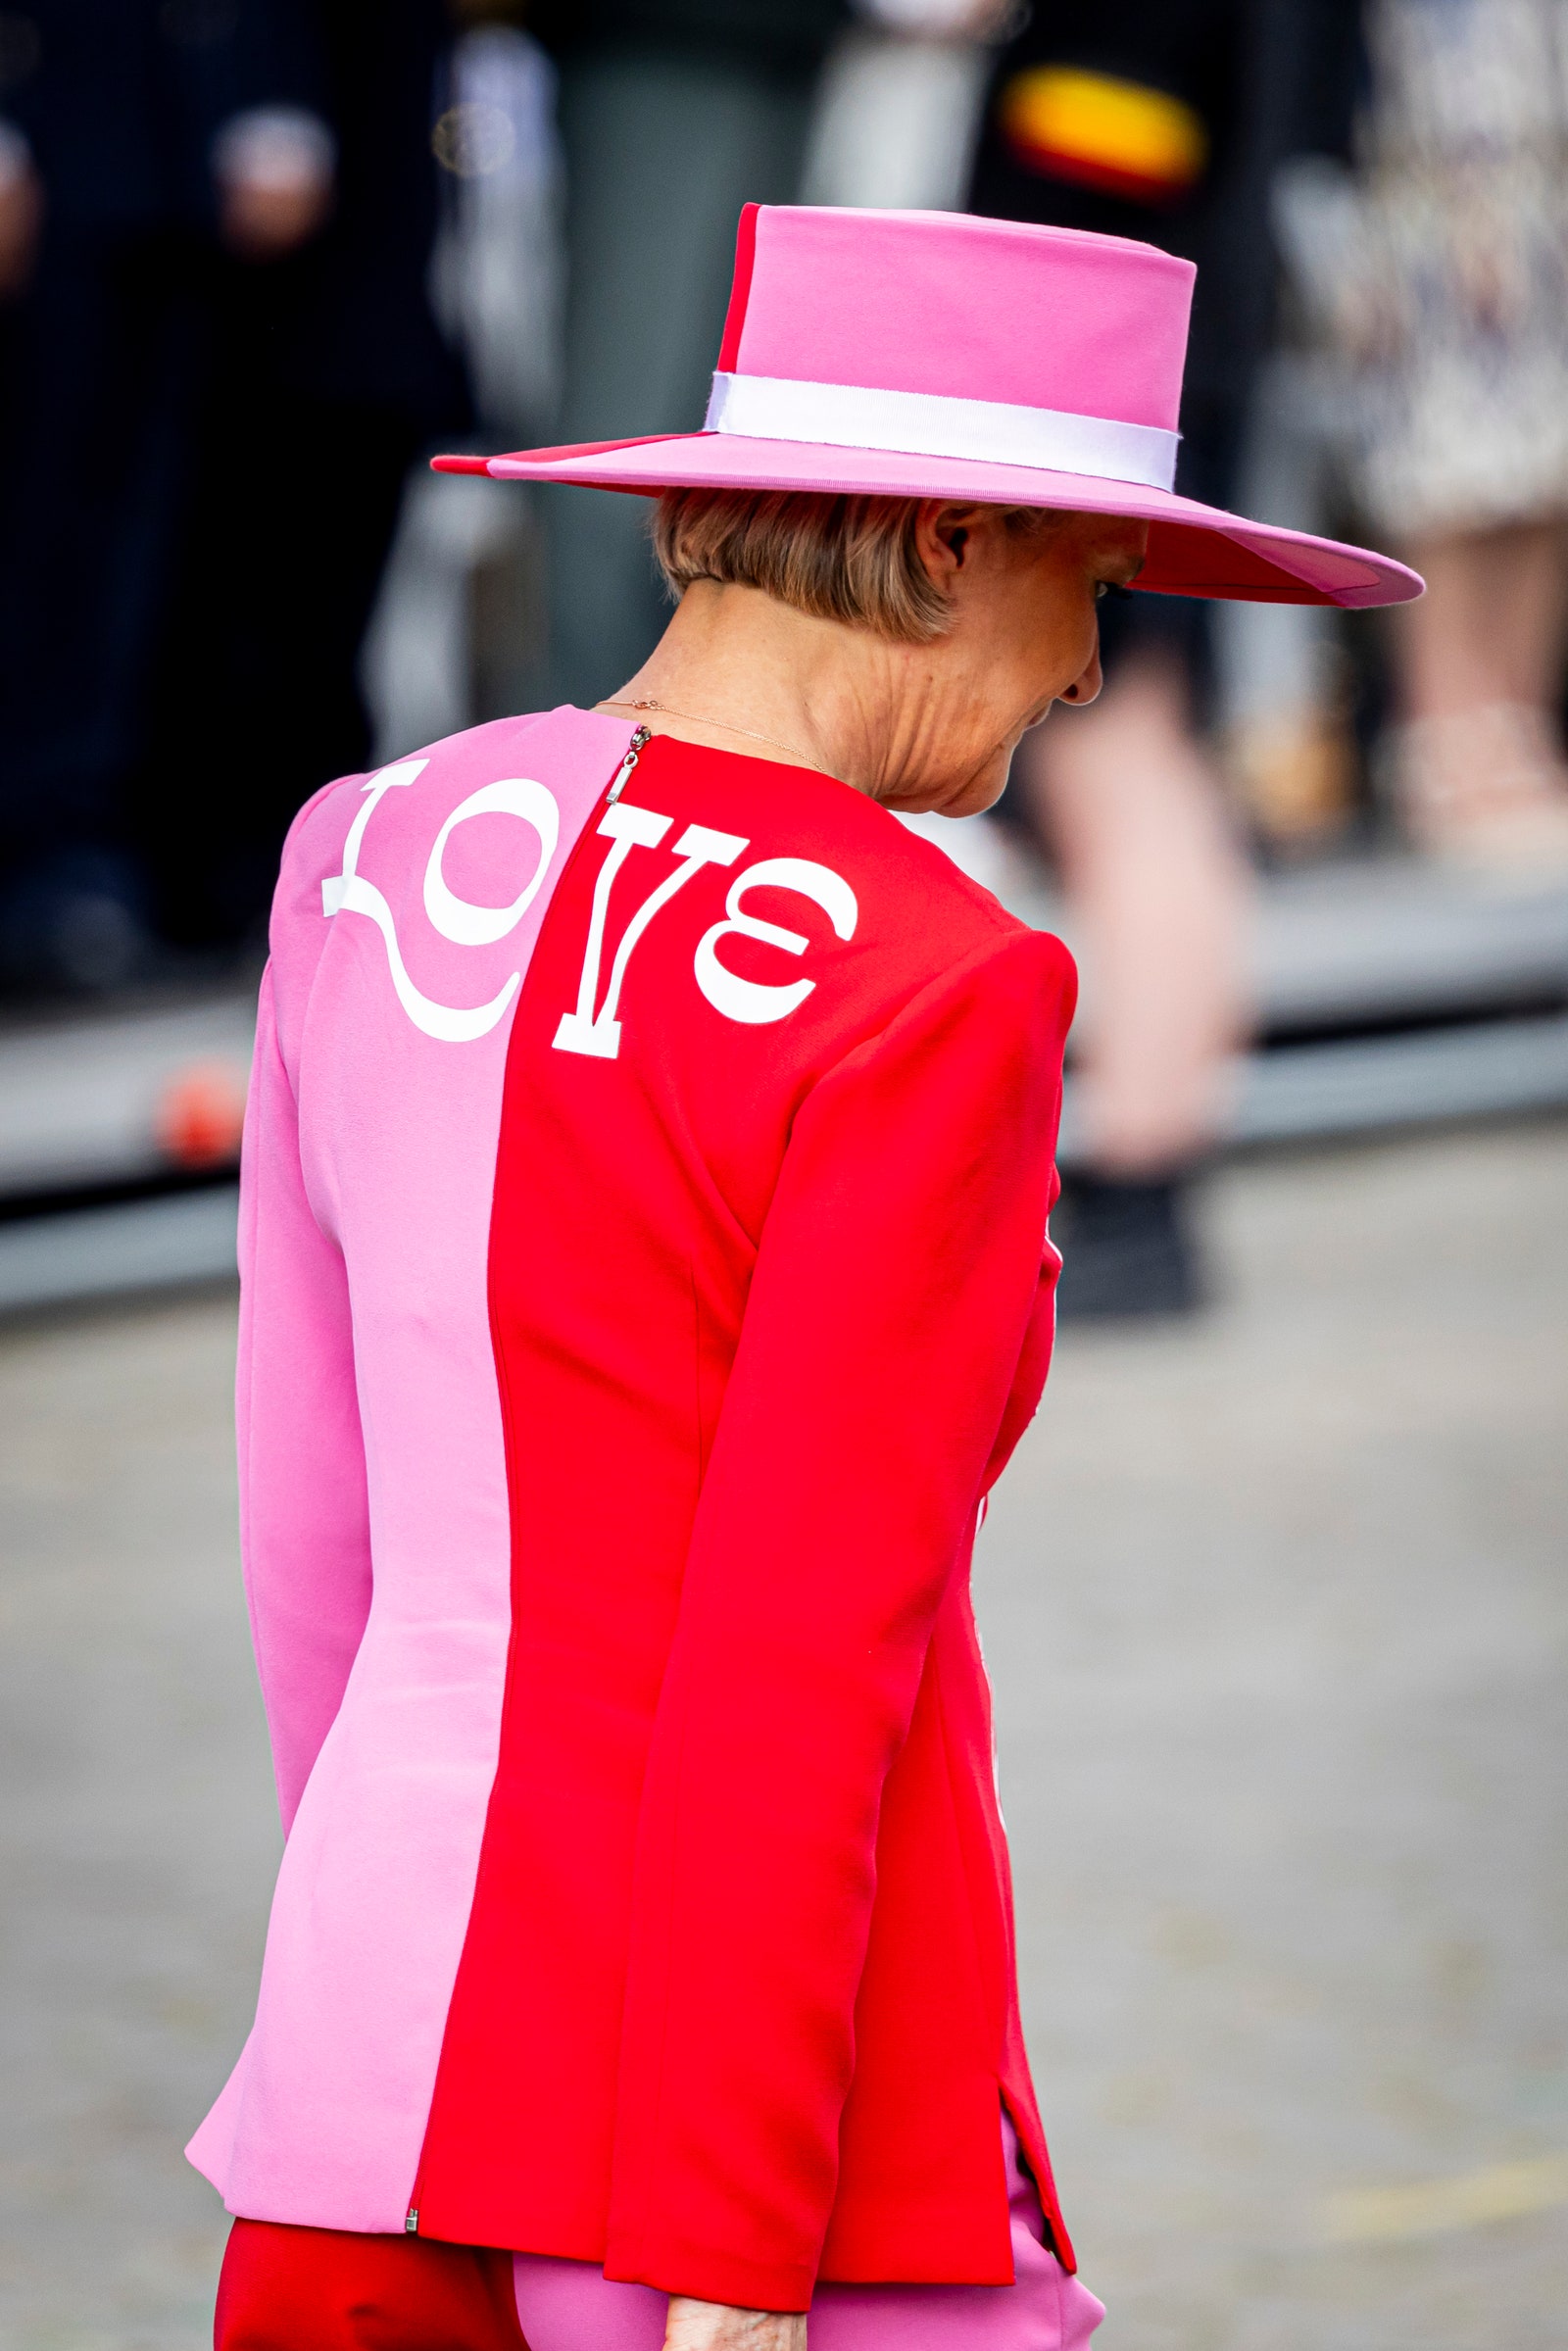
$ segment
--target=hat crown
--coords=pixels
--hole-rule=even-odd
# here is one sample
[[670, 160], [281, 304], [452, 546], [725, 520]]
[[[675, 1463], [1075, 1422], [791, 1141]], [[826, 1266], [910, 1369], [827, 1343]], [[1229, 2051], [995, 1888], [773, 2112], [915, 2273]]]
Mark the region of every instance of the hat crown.
[[718, 365], [722, 372], [1047, 409], [1175, 431], [1195, 270], [1193, 264], [1131, 240], [952, 214], [749, 205], [742, 216], [730, 311]]

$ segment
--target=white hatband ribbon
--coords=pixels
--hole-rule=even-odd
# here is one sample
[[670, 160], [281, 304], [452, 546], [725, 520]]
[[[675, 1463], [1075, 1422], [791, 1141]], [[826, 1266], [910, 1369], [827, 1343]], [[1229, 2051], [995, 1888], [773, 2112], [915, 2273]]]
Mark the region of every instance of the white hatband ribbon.
[[727, 435], [978, 461], [1104, 478], [1164, 490], [1173, 488], [1179, 434], [1166, 429], [1044, 408], [877, 388], [720, 372], [714, 378], [704, 430]]

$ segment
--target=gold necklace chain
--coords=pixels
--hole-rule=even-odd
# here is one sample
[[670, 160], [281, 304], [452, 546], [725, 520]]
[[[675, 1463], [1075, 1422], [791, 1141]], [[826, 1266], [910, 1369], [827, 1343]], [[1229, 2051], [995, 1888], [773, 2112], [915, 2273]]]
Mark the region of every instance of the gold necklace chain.
[[712, 727], [786, 750], [792, 758], [807, 765], [813, 765], [797, 747], [765, 733], [683, 711], [657, 699], [645, 697], [635, 699], [606, 698], [606, 707], [629, 708], [639, 710], [653, 710], [682, 718], [689, 722]]

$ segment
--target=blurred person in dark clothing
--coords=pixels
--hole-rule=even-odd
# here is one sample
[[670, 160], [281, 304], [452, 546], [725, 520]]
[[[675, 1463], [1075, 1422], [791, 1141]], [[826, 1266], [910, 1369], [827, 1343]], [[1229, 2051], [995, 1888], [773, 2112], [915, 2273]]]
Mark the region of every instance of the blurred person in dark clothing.
[[[704, 358], [719, 343], [738, 220], [745, 202], [789, 203], [797, 193], [817, 75], [832, 37], [849, 14], [844, 0], [542, 0], [527, 13], [528, 27], [557, 59], [566, 185], [567, 272], [561, 441], [574, 443], [701, 424], [710, 384]], [[611, 684], [640, 667], [668, 617], [637, 502], [609, 496], [574, 503], [559, 491], [548, 496], [553, 698], [591, 706]]]
[[207, 346], [207, 262], [226, 214], [247, 236], [258, 232], [245, 155], [238, 151], [225, 192], [213, 172], [214, 142], [287, 101], [297, 135], [318, 140], [314, 173], [297, 181], [293, 217], [273, 210], [273, 238], [310, 233], [330, 198], [330, 141], [318, 115], [308, 27], [280, 11], [157, 8], [148, 0], [43, 0], [5, 19], [0, 95], [11, 200], [5, 203], [6, 427], [0, 458], [0, 957], [12, 982], [107, 985], [135, 974], [145, 955], [146, 890], [132, 853], [124, 795], [145, 736], [147, 680], [168, 594]]
[[[1085, 1315], [1178, 1311], [1199, 1303], [1202, 1284], [1187, 1221], [1187, 1192], [1223, 1120], [1226, 1068], [1246, 1030], [1245, 925], [1249, 884], [1203, 738], [1212, 685], [1207, 606], [1194, 600], [1139, 595], [1102, 613], [1105, 688], [1097, 706], [1026, 738], [1014, 769], [1013, 799], [1050, 847], [1081, 924], [1088, 1004], [1075, 1035], [1081, 1161], [1066, 1193], [1062, 1312]], [[1199, 264], [1176, 488], [1214, 506], [1229, 503], [1250, 395], [1272, 326], [1274, 260], [1267, 229], [1269, 182], [1285, 155], [1345, 140], [1353, 86], [1357, 11], [1343, 0], [1058, 0], [1040, 9], [997, 58], [969, 200], [976, 213], [1141, 238]]]
[[[409, 468], [433, 435], [463, 429], [469, 420], [462, 372], [437, 328], [426, 286], [440, 200], [430, 139], [449, 26], [439, 0], [314, 0], [311, 13], [323, 111], [336, 150], [332, 205], [321, 232], [275, 256], [248, 252], [231, 227], [215, 284], [214, 344], [186, 525], [157, 669], [135, 805], [157, 883], [161, 927], [180, 944], [223, 943], [261, 932], [283, 833], [299, 805], [326, 779], [369, 764], [371, 732], [356, 670]], [[233, 747], [224, 790], [214, 793], [209, 746], [226, 738]]]
[[[234, 940], [264, 923], [281, 838], [296, 808], [324, 780], [368, 764], [371, 736], [356, 668], [410, 466], [434, 434], [464, 429], [468, 419], [462, 372], [436, 326], [426, 287], [439, 205], [431, 134], [448, 25], [439, 0], [316, 0], [311, 12], [325, 113], [337, 150], [332, 209], [320, 234], [262, 266], [234, 247], [218, 270], [212, 370], [189, 514], [158, 671], [137, 801], [167, 934], [187, 945]], [[226, 735], [234, 747], [226, 791], [214, 795], [209, 745]]]
[[[28, 69], [0, 99], [35, 177], [41, 221], [34, 263], [13, 314], [13, 428], [0, 484], [0, 836], [7, 876], [0, 916], [13, 981], [110, 985], [144, 968], [146, 925], [180, 946], [232, 947], [261, 923], [286, 821], [317, 784], [368, 759], [368, 728], [353, 670], [407, 467], [426, 436], [465, 421], [461, 381], [436, 333], [423, 283], [437, 207], [429, 133], [444, 17], [432, 0], [43, 0]], [[212, 768], [214, 739], [229, 747], [220, 777]], [[310, 565], [298, 562], [307, 520], [315, 542]], [[352, 468], [334, 453], [352, 435]]]

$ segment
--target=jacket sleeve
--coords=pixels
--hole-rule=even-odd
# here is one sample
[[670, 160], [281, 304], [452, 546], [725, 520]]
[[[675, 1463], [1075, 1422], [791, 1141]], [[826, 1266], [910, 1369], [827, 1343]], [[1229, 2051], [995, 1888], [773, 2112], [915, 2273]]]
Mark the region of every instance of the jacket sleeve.
[[1055, 941], [1025, 933], [976, 953], [821, 1078], [798, 1115], [760, 1246], [744, 1325], [695, 1520], [679, 1618], [654, 1732], [639, 1835], [606, 2275], [716, 2301], [788, 2311], [808, 2307], [836, 2187], [840, 2116], [854, 2069], [853, 2013], [868, 1939], [881, 1788], [906, 1735], [935, 1615], [969, 1530], [1040, 1284], [1073, 970]]
[[295, 1095], [279, 1049], [271, 966], [264, 976], [242, 1157], [239, 1242], [241, 1286], [237, 1407], [242, 1559], [253, 1634], [285, 1836], [325, 1735], [337, 1713], [369, 1608], [370, 1562], [365, 1457], [356, 1392], [349, 1294], [343, 1257], [312, 1213], [302, 1170]]

